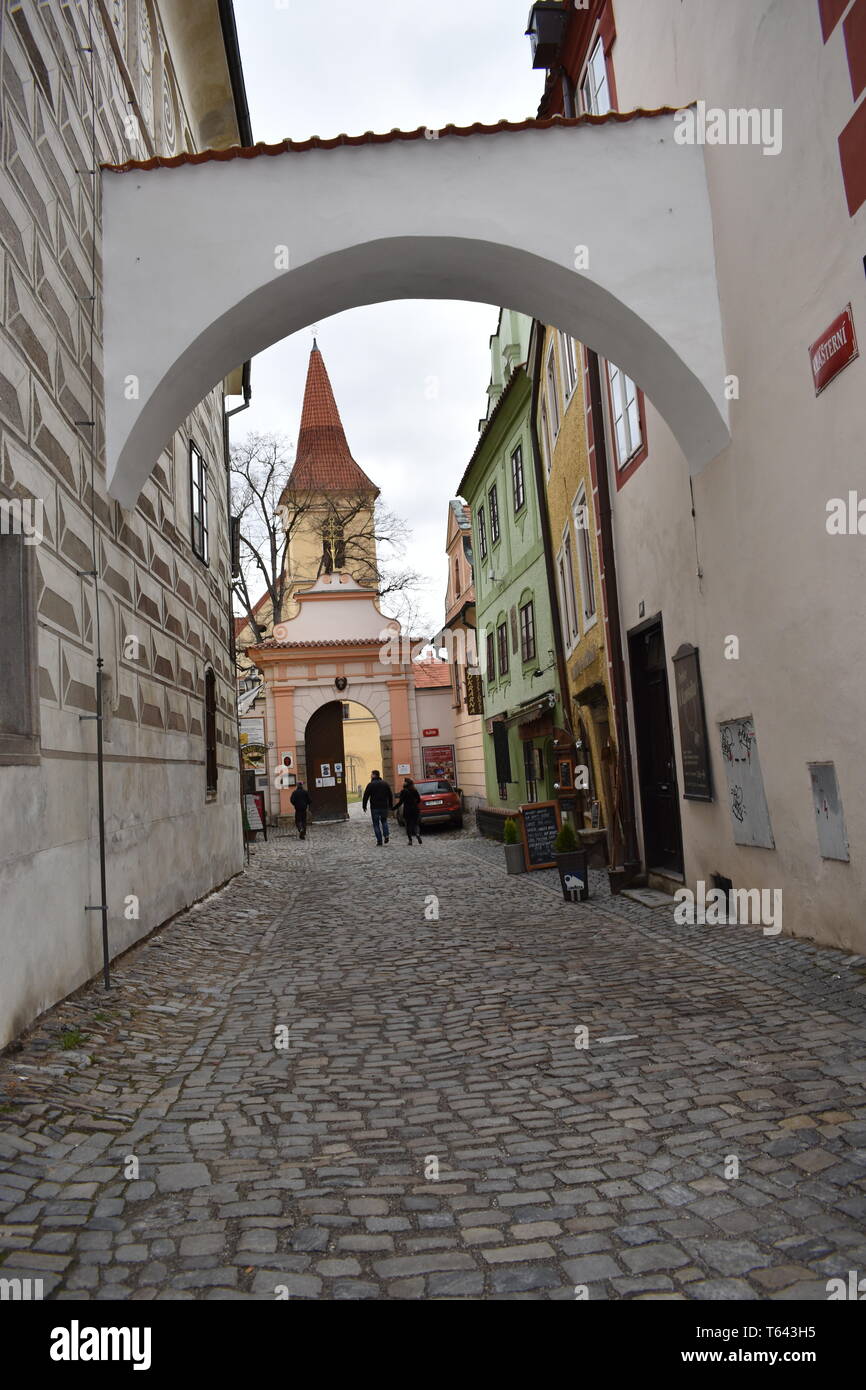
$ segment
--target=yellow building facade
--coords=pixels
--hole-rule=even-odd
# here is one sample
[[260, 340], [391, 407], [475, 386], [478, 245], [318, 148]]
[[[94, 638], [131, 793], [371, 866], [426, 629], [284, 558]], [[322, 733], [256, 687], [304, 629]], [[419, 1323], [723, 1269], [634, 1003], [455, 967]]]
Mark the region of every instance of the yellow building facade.
[[605, 621], [597, 526], [597, 498], [593, 482], [587, 431], [581, 345], [550, 326], [544, 330], [536, 420], [546, 491], [570, 709], [580, 762], [587, 768], [589, 785], [578, 804], [578, 824], [585, 830], [610, 827], [614, 792], [615, 749], [612, 740], [610, 679], [605, 641]]

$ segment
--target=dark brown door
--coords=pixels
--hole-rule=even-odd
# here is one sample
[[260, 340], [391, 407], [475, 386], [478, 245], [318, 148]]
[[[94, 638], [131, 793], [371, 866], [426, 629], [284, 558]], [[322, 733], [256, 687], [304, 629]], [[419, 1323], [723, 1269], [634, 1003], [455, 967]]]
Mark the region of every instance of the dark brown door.
[[629, 636], [631, 674], [646, 865], [647, 869], [667, 869], [682, 874], [683, 868], [679, 804], [662, 624], [659, 620]]
[[[319, 708], [308, 721], [305, 732], [307, 787], [311, 799], [313, 820], [339, 820], [347, 818], [347, 807], [343, 732], [342, 701], [333, 701]], [[324, 785], [316, 785], [321, 781]]]

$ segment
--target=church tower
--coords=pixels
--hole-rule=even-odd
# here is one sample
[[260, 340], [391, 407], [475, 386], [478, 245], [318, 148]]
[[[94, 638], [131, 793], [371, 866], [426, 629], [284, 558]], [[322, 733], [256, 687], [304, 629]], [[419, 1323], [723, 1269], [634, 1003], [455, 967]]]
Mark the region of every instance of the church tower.
[[294, 465], [279, 504], [281, 519], [289, 537], [286, 553], [287, 597], [292, 600], [298, 587], [315, 582], [324, 573], [347, 572], [359, 585], [375, 587], [378, 576], [374, 515], [379, 491], [351, 455], [323, 357], [315, 340], [310, 356]]

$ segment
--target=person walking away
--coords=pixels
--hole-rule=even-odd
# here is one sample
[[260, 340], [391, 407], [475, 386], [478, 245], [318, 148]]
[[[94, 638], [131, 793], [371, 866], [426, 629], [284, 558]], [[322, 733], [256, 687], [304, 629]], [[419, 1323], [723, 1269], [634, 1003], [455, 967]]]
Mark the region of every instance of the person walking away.
[[371, 779], [364, 790], [361, 809], [365, 812], [369, 801], [372, 820], [377, 846], [381, 847], [383, 843], [388, 844], [389, 837], [388, 813], [394, 806], [392, 788], [382, 777], [377, 769], [371, 772]]
[[303, 783], [299, 782], [291, 795], [290, 801], [295, 810], [295, 823], [301, 840], [306, 839], [307, 815], [311, 803], [311, 799]]
[[413, 835], [417, 838], [417, 842], [421, 845], [420, 824], [420, 794], [412, 779], [407, 777], [401, 790], [397, 803], [398, 808], [402, 806], [404, 823], [407, 834], [408, 844], [412, 845]]

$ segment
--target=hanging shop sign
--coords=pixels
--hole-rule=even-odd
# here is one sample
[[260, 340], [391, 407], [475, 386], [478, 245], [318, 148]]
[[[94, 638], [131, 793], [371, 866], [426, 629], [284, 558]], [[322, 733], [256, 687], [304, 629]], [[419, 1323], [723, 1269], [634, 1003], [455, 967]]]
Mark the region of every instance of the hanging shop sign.
[[841, 371], [859, 355], [850, 302], [842, 312], [809, 347], [809, 353], [816, 395], [820, 394]]
[[698, 649], [687, 643], [680, 646], [673, 658], [683, 772], [683, 797], [707, 802], [713, 799], [709, 752]]

